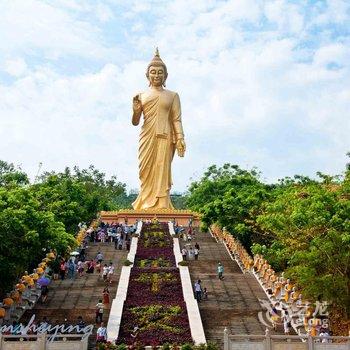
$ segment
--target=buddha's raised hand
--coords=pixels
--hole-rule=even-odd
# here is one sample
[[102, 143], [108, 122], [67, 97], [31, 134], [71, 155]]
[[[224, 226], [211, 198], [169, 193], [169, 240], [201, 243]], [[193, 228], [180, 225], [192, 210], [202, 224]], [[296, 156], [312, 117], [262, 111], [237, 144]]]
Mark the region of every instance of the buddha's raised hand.
[[133, 109], [134, 113], [140, 113], [142, 109], [141, 101], [140, 98], [139, 94], [138, 94], [133, 97]]

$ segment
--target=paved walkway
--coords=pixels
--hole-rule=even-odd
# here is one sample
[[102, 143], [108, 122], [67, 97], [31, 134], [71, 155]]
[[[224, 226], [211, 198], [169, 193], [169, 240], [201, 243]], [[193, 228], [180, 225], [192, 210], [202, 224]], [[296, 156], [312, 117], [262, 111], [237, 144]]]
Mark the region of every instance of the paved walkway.
[[[193, 285], [196, 279], [201, 279], [203, 288], [206, 287], [208, 292], [208, 299], [201, 302], [199, 306], [207, 341], [214, 341], [223, 346], [223, 331], [226, 326], [234, 334], [264, 334], [266, 327], [258, 320], [258, 314], [262, 309], [258, 299], [262, 299], [267, 300], [265, 293], [253, 275], [249, 274], [243, 274], [238, 265], [229, 255], [223, 243], [217, 243], [213, 237], [208, 233], [200, 233], [191, 241], [193, 247], [196, 240], [200, 246], [200, 255], [197, 261], [193, 260], [189, 262], [189, 269]], [[216, 269], [219, 261], [224, 265], [224, 279], [220, 281], [217, 276]], [[181, 241], [181, 246], [185, 243]]]
[[[75, 280], [66, 279], [62, 281], [60, 280], [53, 281], [49, 287], [49, 293], [47, 302], [43, 305], [39, 303], [31, 310], [27, 311], [22, 318], [21, 322], [27, 321], [34, 313], [36, 316], [36, 320], [40, 322], [45, 315], [50, 322], [57, 322], [62, 325], [66, 318], [69, 323], [76, 324], [78, 316], [82, 316], [86, 324], [95, 324], [95, 306], [100, 298], [102, 300], [102, 292], [105, 286], [101, 275], [96, 273], [88, 274], [84, 273], [83, 277], [76, 276]], [[115, 297], [122, 265], [123, 261], [126, 257], [128, 251], [122, 250], [115, 250], [114, 243], [90, 243], [87, 251], [87, 259], [95, 258], [99, 250], [104, 254], [104, 262], [108, 264], [111, 260], [116, 268], [112, 280], [112, 284], [109, 285], [110, 297], [110, 303], [104, 312], [104, 321], [107, 322], [112, 301]], [[90, 346], [93, 350], [95, 337], [91, 337]]]
[[[223, 346], [223, 330], [227, 326], [233, 334], [264, 334], [265, 328], [258, 319], [258, 314], [262, 309], [258, 299], [268, 299], [255, 277], [250, 274], [243, 274], [236, 262], [232, 260], [225, 247], [222, 243], [217, 243], [209, 233], [199, 233], [196, 237], [201, 249], [198, 261], [190, 261], [189, 266], [192, 283], [197, 279], [202, 279], [202, 286], [208, 289], [208, 299], [201, 302], [199, 306], [207, 341], [214, 341]], [[101, 275], [96, 274], [86, 274], [82, 277], [75, 280], [54, 281], [50, 286], [49, 298], [45, 305], [37, 304], [34, 309], [26, 312], [20, 321], [27, 321], [34, 313], [40, 322], [45, 315], [52, 323], [57, 320], [62, 324], [67, 317], [68, 322], [75, 323], [78, 316], [82, 316], [86, 324], [95, 323], [95, 305], [102, 296], [104, 285]], [[111, 303], [115, 296], [123, 260], [126, 258], [127, 252], [113, 249], [115, 245], [108, 243], [91, 244], [87, 250], [88, 258], [94, 258], [99, 250], [103, 253], [106, 262], [113, 261], [116, 267], [113, 282], [109, 289]], [[219, 261], [224, 265], [224, 280], [219, 280], [216, 273], [216, 268]], [[104, 314], [104, 321], [108, 321], [109, 307]], [[94, 349], [94, 336], [90, 342], [89, 349]], [[194, 247], [195, 239], [192, 243]]]

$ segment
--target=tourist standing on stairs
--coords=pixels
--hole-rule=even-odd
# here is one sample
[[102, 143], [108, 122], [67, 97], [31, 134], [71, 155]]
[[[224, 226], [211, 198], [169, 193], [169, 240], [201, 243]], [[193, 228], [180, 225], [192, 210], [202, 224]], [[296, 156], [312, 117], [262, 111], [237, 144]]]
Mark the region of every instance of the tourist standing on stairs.
[[109, 283], [111, 284], [112, 283], [112, 279], [114, 272], [115, 268], [112, 262], [110, 262], [110, 264], [108, 268], [108, 278], [107, 278]]
[[77, 270], [79, 274], [79, 277], [82, 277], [83, 276], [84, 268], [84, 264], [83, 262], [79, 260], [77, 264]]
[[109, 304], [110, 300], [109, 299], [109, 293], [110, 295], [108, 287], [105, 287], [103, 291], [103, 304], [105, 305]]
[[191, 216], [188, 221], [188, 227], [191, 227], [192, 229], [192, 225], [193, 219]]
[[60, 264], [60, 272], [61, 280], [64, 280], [67, 268], [67, 266], [65, 260], [62, 260]]
[[99, 253], [96, 255], [96, 258], [97, 262], [102, 263], [103, 259], [104, 258], [102, 253], [101, 252], [97, 252]]
[[200, 249], [200, 247], [197, 241], [195, 244], [195, 248], [199, 251]]
[[195, 296], [197, 300], [197, 302], [201, 302], [202, 297], [202, 293], [201, 280], [199, 279], [195, 282], [194, 286], [195, 292]]
[[225, 277], [223, 277], [224, 269], [223, 264], [222, 266], [221, 262], [219, 262], [217, 268], [217, 273], [220, 280], [221, 280]]
[[198, 260], [199, 252], [200, 251], [196, 248], [194, 248], [194, 256], [195, 260]]
[[204, 300], [207, 300], [208, 298], [208, 294], [206, 286], [205, 288], [204, 286], [202, 295]]
[[104, 322], [101, 322], [101, 324], [99, 328], [97, 330], [97, 335], [96, 342], [99, 343], [106, 343], [107, 341], [107, 328], [104, 326]]
[[270, 317], [272, 324], [273, 329], [276, 331], [277, 331], [277, 325], [280, 321], [280, 317], [279, 317], [277, 308], [275, 307], [279, 304], [276, 304], [276, 305], [272, 307], [271, 312], [271, 317]]
[[43, 304], [47, 301], [49, 289], [48, 290], [48, 286], [44, 285], [45, 286], [41, 286], [41, 303]]
[[68, 268], [68, 278], [73, 279], [75, 279], [76, 265], [72, 259], [69, 259]]
[[107, 282], [108, 275], [109, 271], [109, 266], [108, 268], [107, 264], [104, 264], [102, 272], [103, 281], [106, 282]]
[[189, 249], [188, 254], [189, 260], [194, 260], [195, 254], [194, 255], [194, 251], [192, 247], [192, 245]]
[[103, 319], [104, 303], [103, 305], [101, 298], [97, 304], [96, 303], [95, 309], [96, 307], [95, 313], [96, 311], [96, 320], [95, 318], [96, 323], [97, 323], [101, 322], [102, 324]]
[[126, 250], [129, 251], [130, 251], [131, 239], [130, 237], [129, 237], [126, 242]]
[[187, 232], [188, 236], [192, 236], [192, 227], [191, 226], [189, 227]]
[[[117, 231], [117, 233], [115, 237], [114, 244], [115, 250], [117, 250], [119, 245], [119, 242], [121, 238], [121, 233]], [[117, 228], [120, 229], [120, 227]]]
[[283, 321], [284, 331], [285, 335], [289, 335], [290, 331], [291, 323], [291, 317], [289, 315], [288, 311], [284, 311], [283, 317]]
[[187, 253], [188, 253], [186, 248], [184, 248], [186, 247], [182, 248], [181, 252], [183, 260], [186, 261], [187, 259]]

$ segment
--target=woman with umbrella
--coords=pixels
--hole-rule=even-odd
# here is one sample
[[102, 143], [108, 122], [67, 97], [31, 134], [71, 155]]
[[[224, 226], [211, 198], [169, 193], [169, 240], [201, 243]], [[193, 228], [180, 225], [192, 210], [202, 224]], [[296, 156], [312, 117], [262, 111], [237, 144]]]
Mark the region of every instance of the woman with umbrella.
[[38, 279], [37, 284], [40, 285], [41, 289], [41, 302], [43, 305], [46, 301], [48, 297], [48, 293], [49, 291], [48, 286], [51, 282], [51, 280], [47, 277], [42, 277]]
[[47, 301], [49, 289], [48, 290], [48, 286], [45, 285], [41, 287], [41, 303], [43, 304]]

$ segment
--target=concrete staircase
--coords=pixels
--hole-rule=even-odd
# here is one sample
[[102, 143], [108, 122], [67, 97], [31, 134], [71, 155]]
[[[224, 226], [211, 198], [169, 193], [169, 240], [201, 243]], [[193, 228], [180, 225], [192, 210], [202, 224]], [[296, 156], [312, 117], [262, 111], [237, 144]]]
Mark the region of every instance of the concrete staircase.
[[[76, 276], [75, 280], [66, 279], [62, 281], [60, 280], [53, 281], [49, 287], [49, 293], [47, 302], [43, 305], [39, 303], [31, 310], [27, 310], [19, 322], [26, 322], [35, 314], [36, 322], [40, 322], [45, 315], [49, 322], [63, 324], [66, 318], [70, 324], [76, 324], [78, 316], [82, 316], [86, 324], [95, 324], [95, 306], [100, 298], [102, 300], [102, 292], [106, 284], [103, 281], [101, 274], [97, 274], [96, 269], [94, 274], [88, 274], [84, 273], [83, 277]], [[109, 286], [110, 296], [110, 304], [104, 309], [104, 318], [105, 324], [107, 323], [112, 301], [116, 294], [120, 274], [123, 261], [127, 258], [127, 250], [115, 250], [114, 243], [90, 243], [87, 251], [87, 259], [95, 258], [98, 251], [102, 252], [104, 256], [104, 263], [113, 262], [116, 268], [113, 277], [112, 282]], [[95, 340], [96, 326], [93, 334], [89, 340], [89, 349], [95, 349]]]
[[[265, 293], [253, 275], [248, 273], [243, 274], [236, 262], [232, 260], [223, 243], [217, 243], [215, 239], [208, 233], [196, 233], [190, 245], [194, 246], [196, 240], [200, 246], [199, 260], [191, 260], [188, 264], [193, 285], [196, 279], [201, 279], [203, 288], [206, 287], [208, 292], [208, 299], [199, 303], [199, 307], [206, 336], [207, 341], [211, 341], [215, 342], [223, 348], [223, 331], [226, 326], [232, 334], [264, 334], [266, 326], [261, 323], [258, 318], [258, 312], [265, 313], [260, 304], [259, 299], [267, 300]], [[217, 276], [216, 270], [218, 262], [222, 263], [224, 267], [224, 279], [220, 280]], [[190, 243], [181, 241], [181, 246], [185, 245], [188, 247]]]

